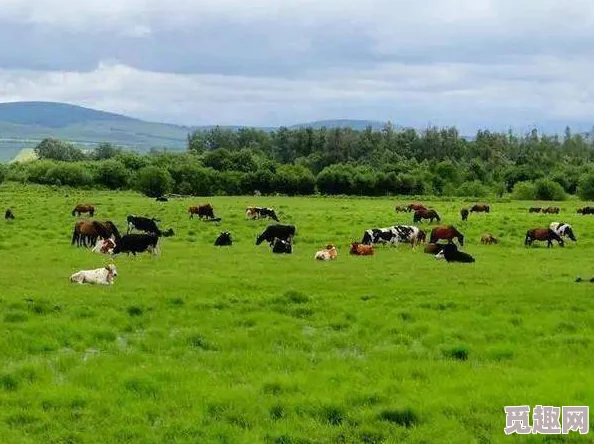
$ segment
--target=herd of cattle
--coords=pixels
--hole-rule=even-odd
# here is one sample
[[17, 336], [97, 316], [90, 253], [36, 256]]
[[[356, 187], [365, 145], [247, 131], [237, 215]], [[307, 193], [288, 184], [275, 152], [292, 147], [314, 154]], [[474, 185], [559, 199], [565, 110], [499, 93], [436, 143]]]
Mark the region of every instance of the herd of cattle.
[[[94, 252], [115, 256], [121, 253], [136, 254], [148, 251], [155, 255], [159, 253], [159, 238], [174, 236], [173, 229], [162, 230], [157, 224], [158, 219], [132, 215], [126, 217], [127, 232], [123, 236], [113, 222], [82, 219], [75, 223], [71, 241], [72, 245], [91, 247]], [[448, 262], [475, 262], [474, 257], [460, 250], [453, 240], [457, 240], [460, 247], [464, 247], [464, 235], [453, 226], [440, 224], [431, 229], [428, 244], [426, 232], [414, 225], [398, 225], [382, 228], [372, 228], [364, 231], [361, 242], [351, 242], [350, 254], [365, 256], [374, 254], [374, 246], [384, 244], [396, 246], [401, 243], [409, 243], [412, 248], [421, 243], [426, 243], [423, 251]], [[277, 223], [268, 226], [256, 239], [256, 246], [267, 241], [273, 253], [290, 255], [293, 251], [293, 239], [296, 234], [296, 226]], [[529, 247], [535, 240], [547, 242], [547, 246], [551, 248], [553, 240], [564, 247], [564, 237], [577, 241], [571, 225], [559, 222], [552, 222], [548, 227], [532, 228], [526, 232], [524, 244]], [[93, 270], [81, 270], [70, 277], [71, 282], [84, 283], [113, 284], [117, 271], [115, 264], [111, 263], [107, 266]], [[413, 223], [419, 223], [425, 220], [441, 222], [439, 214], [433, 209], [418, 203], [412, 203], [405, 206], [400, 205], [395, 207], [395, 212], [413, 212]], [[215, 216], [213, 207], [209, 204], [188, 207], [188, 212], [191, 219], [196, 215], [202, 220], [210, 222], [220, 222], [221, 218]], [[263, 207], [247, 207], [246, 212], [246, 219], [268, 218], [280, 222], [274, 209]], [[313, 255], [316, 260], [330, 261], [338, 257], [336, 245], [330, 244]], [[468, 209], [463, 207], [460, 212], [462, 222], [466, 221], [470, 213], [490, 213], [490, 206], [486, 204], [476, 204]], [[79, 204], [72, 211], [72, 216], [86, 214], [93, 218], [96, 208], [88, 204]], [[223, 231], [214, 241], [214, 246], [230, 246], [233, 242], [231, 232]], [[559, 207], [529, 208], [530, 213], [542, 213], [559, 214]], [[481, 235], [480, 242], [485, 245], [498, 243], [497, 239], [488, 232]], [[578, 215], [594, 214], [594, 207], [584, 207], [577, 210]], [[6, 209], [5, 220], [13, 220], [15, 216], [11, 209]], [[158, 197], [157, 201], [167, 201], [166, 197]], [[131, 233], [134, 229], [140, 233]], [[444, 239], [447, 243], [438, 243]]]

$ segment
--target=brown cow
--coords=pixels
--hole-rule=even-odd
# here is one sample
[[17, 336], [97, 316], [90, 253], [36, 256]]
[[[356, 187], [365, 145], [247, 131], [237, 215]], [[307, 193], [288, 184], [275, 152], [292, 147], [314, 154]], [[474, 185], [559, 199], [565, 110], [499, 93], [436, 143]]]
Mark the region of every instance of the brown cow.
[[193, 218], [194, 214], [197, 214], [200, 219], [215, 219], [214, 211], [212, 206], [208, 203], [206, 204], [202, 204], [198, 206], [193, 206], [189, 207], [188, 211], [190, 215], [190, 218]]
[[555, 214], [559, 214], [560, 210], [559, 207], [548, 207], [543, 209], [542, 208], [542, 213]]
[[443, 239], [447, 240], [451, 243], [453, 243], [453, 239], [457, 237], [460, 246], [463, 246], [464, 240], [464, 236], [452, 225], [441, 225], [434, 228], [431, 232], [430, 239], [429, 243], [437, 243], [438, 240]]
[[439, 216], [435, 210], [431, 209], [427, 210], [419, 210], [415, 211], [413, 218], [413, 223], [416, 223], [421, 222], [422, 219], [430, 219], [430, 223], [432, 223], [434, 219], [438, 222], [441, 220]]
[[427, 209], [424, 205], [417, 203], [411, 203], [407, 205], [407, 209], [410, 213], [410, 211], [427, 210]]
[[542, 210], [542, 208], [538, 207], [530, 207], [529, 209], [529, 213], [540, 213]]
[[484, 212], [489, 213], [490, 211], [490, 206], [487, 204], [482, 203], [480, 204], [476, 204], [471, 207], [470, 210], [471, 214], [473, 212]]
[[487, 245], [488, 244], [496, 244], [499, 242], [498, 241], [493, 235], [486, 233], [485, 233], [481, 235], [480, 243]]
[[558, 242], [559, 246], [564, 247], [564, 242], [560, 236], [553, 230], [549, 228], [533, 228], [526, 232], [525, 242], [525, 246], [531, 246], [534, 240], [547, 241], [547, 248], [552, 247], [552, 241], [555, 240]]
[[89, 216], [93, 218], [95, 210], [94, 206], [87, 204], [78, 204], [72, 211], [72, 216], [79, 216], [84, 213], [89, 213]]
[[467, 221], [469, 213], [469, 210], [465, 208], [462, 208], [460, 212], [462, 220], [463, 221]]
[[374, 253], [373, 245], [365, 245], [358, 242], [352, 242], [350, 252], [350, 254], [357, 255], [373, 255]]

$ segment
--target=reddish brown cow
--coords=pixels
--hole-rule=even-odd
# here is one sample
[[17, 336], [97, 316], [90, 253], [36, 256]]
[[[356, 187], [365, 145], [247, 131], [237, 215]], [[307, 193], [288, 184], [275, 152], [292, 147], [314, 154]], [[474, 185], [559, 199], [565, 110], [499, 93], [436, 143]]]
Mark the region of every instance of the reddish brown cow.
[[350, 252], [350, 254], [357, 255], [373, 255], [374, 253], [373, 245], [365, 245], [358, 242], [352, 242]]
[[558, 207], [548, 207], [543, 209], [542, 208], [542, 213], [555, 214], [559, 214], [560, 210]]
[[95, 210], [94, 206], [87, 204], [78, 204], [72, 211], [72, 216], [79, 216], [83, 213], [89, 213], [90, 217], [93, 217], [94, 215]]
[[430, 239], [429, 243], [437, 243], [438, 240], [442, 239], [447, 240], [451, 243], [453, 243], [453, 239], [457, 237], [460, 246], [463, 246], [464, 236], [452, 225], [441, 225], [434, 228], [431, 232]]
[[200, 219], [206, 218], [207, 219], [215, 219], [213, 207], [209, 204], [202, 204], [198, 206], [193, 206], [189, 207], [188, 211], [190, 215], [190, 218], [193, 218], [194, 214], [197, 214]]
[[490, 211], [490, 206], [487, 204], [482, 203], [480, 204], [476, 204], [471, 207], [470, 210], [471, 214], [473, 212], [484, 212], [489, 213]]
[[427, 209], [428, 208], [423, 205], [418, 203], [411, 203], [407, 205], [407, 209], [409, 212], [412, 211], [424, 210], [426, 211]]

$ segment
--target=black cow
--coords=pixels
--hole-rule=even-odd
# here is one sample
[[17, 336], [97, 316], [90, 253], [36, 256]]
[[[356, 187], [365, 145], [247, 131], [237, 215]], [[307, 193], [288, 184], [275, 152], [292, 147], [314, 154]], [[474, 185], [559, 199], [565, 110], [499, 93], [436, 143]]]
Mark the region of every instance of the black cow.
[[591, 207], [587, 206], [577, 210], [577, 213], [580, 214], [585, 215], [590, 214], [594, 214], [594, 207]]
[[269, 225], [258, 237], [256, 241], [256, 245], [260, 245], [263, 241], [267, 241], [271, 246], [276, 238], [287, 241], [292, 241], [292, 239], [295, 235], [296, 229], [294, 225], [286, 225], [276, 224], [274, 225]]
[[457, 246], [453, 243], [449, 243], [444, 245], [441, 251], [435, 256], [437, 259], [441, 259], [445, 258], [446, 262], [455, 262], [472, 263], [476, 260], [469, 254], [458, 250]]
[[7, 209], [5, 213], [5, 220], [11, 220], [15, 218], [13, 213], [11, 209]]
[[128, 229], [126, 230], [128, 235], [133, 228], [139, 231], [143, 231], [149, 233], [153, 233], [159, 235], [162, 233], [155, 223], [160, 221], [154, 218], [138, 217], [139, 216], [128, 215], [127, 218]]
[[228, 232], [221, 232], [220, 234], [215, 241], [214, 245], [217, 246], [228, 246], [232, 245], [232, 241], [231, 234]]
[[135, 233], [133, 234], [127, 234], [116, 240], [116, 245], [113, 251], [113, 255], [121, 253], [132, 253], [135, 257], [137, 253], [141, 253], [148, 250], [154, 254], [158, 254], [158, 247], [157, 245], [159, 238], [155, 233], [143, 234]]
[[273, 253], [282, 254], [291, 254], [292, 252], [292, 244], [291, 240], [285, 240], [277, 238], [273, 241], [272, 246], [272, 251]]
[[164, 196], [160, 196], [155, 199], [155, 200], [161, 202], [168, 202], [168, 198]]

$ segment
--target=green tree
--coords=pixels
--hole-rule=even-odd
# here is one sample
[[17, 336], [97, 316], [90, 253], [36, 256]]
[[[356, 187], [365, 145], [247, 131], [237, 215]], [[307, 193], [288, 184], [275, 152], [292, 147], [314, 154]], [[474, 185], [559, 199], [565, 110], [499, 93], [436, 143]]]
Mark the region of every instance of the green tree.
[[594, 200], [594, 172], [590, 172], [581, 176], [579, 182], [578, 186], [577, 191], [578, 196], [583, 200]]
[[76, 148], [71, 144], [54, 138], [46, 138], [39, 143], [33, 150], [39, 159], [48, 159], [62, 161], [78, 161], [83, 160], [87, 157], [80, 149]]
[[123, 189], [127, 187], [130, 176], [130, 171], [126, 168], [124, 164], [114, 159], [109, 159], [99, 163], [96, 175], [96, 179], [98, 183], [111, 189]]
[[134, 182], [137, 190], [150, 197], [157, 197], [171, 192], [173, 185], [173, 180], [170, 174], [166, 169], [155, 166], [148, 166], [140, 169], [136, 174]]

